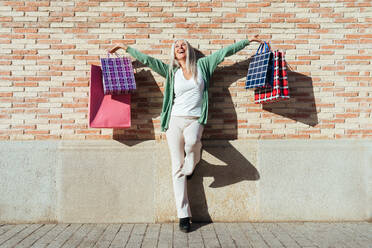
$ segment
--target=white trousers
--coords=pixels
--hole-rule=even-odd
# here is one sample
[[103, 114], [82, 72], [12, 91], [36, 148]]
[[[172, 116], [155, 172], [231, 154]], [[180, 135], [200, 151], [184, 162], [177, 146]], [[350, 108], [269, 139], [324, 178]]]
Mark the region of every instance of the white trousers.
[[168, 145], [170, 151], [172, 166], [172, 179], [178, 218], [192, 217], [187, 192], [187, 181], [186, 176], [192, 174], [193, 171], [196, 165], [200, 160], [202, 143], [201, 145], [201, 136], [205, 126], [198, 122], [199, 117], [187, 117], [171, 116], [168, 129], [167, 128], [166, 134]]

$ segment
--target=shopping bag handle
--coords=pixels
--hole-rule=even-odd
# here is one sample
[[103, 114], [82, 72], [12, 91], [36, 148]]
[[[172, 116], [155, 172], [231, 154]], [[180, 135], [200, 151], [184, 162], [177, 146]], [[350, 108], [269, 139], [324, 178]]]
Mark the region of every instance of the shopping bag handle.
[[[120, 48], [121, 49], [125, 50], [123, 51], [126, 52], [126, 49], [125, 48], [121, 46], [117, 46], [115, 50], [114, 49], [110, 49], [115, 51], [113, 53], [118, 57], [120, 57], [120, 54], [119, 56], [117, 52]], [[110, 53], [108, 50], [108, 57], [110, 57]]]
[[263, 44], [262, 42], [256, 52], [256, 55], [261, 54], [263, 53], [261, 52], [267, 52], [271, 50], [271, 48], [269, 44], [265, 42], [263, 42]]
[[[120, 55], [115, 51], [116, 52], [112, 53], [116, 55], [116, 57], [120, 57]], [[110, 54], [113, 54], [109, 52], [107, 54], [107, 58], [110, 58]]]
[[[115, 54], [117, 58], [120, 58], [121, 57], [116, 51], [112, 54]], [[110, 58], [110, 54], [112, 53], [108, 52], [107, 54], [107, 58]], [[124, 58], [126, 58], [130, 60], [131, 61], [133, 61], [129, 58], [131, 57], [121, 56]], [[135, 68], [135, 73], [137, 73], [137, 68]]]

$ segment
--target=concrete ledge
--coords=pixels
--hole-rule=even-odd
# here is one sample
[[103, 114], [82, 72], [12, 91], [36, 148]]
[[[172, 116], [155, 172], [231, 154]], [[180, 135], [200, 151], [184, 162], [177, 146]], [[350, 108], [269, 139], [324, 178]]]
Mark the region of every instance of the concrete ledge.
[[290, 141], [267, 141], [259, 143], [260, 151], [259, 161], [261, 178], [259, 188], [261, 216], [262, 220], [304, 220], [319, 221], [324, 220], [337, 221], [342, 220], [371, 219], [372, 204], [368, 185], [371, 179], [372, 160], [367, 158], [372, 150], [371, 142], [351, 141]]
[[[203, 141], [202, 161], [198, 165], [191, 181], [187, 184], [194, 221], [358, 221], [372, 219], [372, 198], [371, 194], [372, 170], [372, 140], [319, 140], [315, 141], [303, 140], [267, 140], [253, 141], [242, 140], [228, 141], [224, 140], [212, 141]], [[163, 141], [129, 141], [121, 142], [111, 141], [14, 141], [0, 142], [0, 222], [7, 223], [45, 222], [107, 223], [170, 222], [177, 220], [170, 171], [171, 167], [167, 144]]]
[[27, 222], [31, 221], [44, 222], [56, 222], [57, 218], [56, 208], [57, 204], [56, 174], [57, 152], [58, 142], [32, 142], [25, 141], [21, 142], [0, 142], [0, 222]]

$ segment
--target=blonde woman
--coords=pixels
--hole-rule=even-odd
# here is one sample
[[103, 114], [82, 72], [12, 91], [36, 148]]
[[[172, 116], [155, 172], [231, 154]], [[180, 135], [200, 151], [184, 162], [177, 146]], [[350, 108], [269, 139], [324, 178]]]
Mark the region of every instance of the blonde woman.
[[252, 42], [257, 42], [262, 43], [257, 34], [251, 38], [240, 41], [221, 49], [210, 55], [197, 60], [194, 50], [186, 40], [175, 40], [171, 47], [170, 63], [166, 64], [159, 60], [140, 52], [133, 47], [122, 45], [117, 45], [108, 52], [113, 53], [119, 49], [123, 49], [142, 63], [148, 66], [166, 79], [161, 116], [161, 131], [166, 132], [166, 136], [171, 157], [173, 187], [175, 198], [180, 230], [187, 233], [190, 229], [190, 217], [192, 216], [189, 204], [187, 192], [187, 180], [193, 172], [196, 165], [200, 160], [201, 146], [202, 148], [201, 139], [205, 124], [207, 123], [208, 109], [208, 91], [210, 80], [215, 69], [226, 57], [234, 54], [241, 50]]

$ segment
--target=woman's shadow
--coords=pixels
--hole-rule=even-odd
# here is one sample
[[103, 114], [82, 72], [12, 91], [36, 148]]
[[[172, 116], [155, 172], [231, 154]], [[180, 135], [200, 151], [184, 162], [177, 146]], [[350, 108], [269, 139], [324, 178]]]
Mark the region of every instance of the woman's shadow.
[[[220, 67], [214, 72], [209, 89], [210, 107], [208, 121], [203, 136], [203, 150], [221, 161], [225, 162], [225, 166], [217, 165], [207, 162], [204, 155], [196, 167], [192, 178], [188, 184], [188, 192], [190, 204], [193, 216], [192, 218], [193, 222], [213, 222], [209, 213], [207, 201], [203, 183], [204, 177], [213, 177], [214, 181], [208, 186], [212, 188], [217, 188], [226, 186], [248, 180], [251, 181], [260, 179], [258, 171], [228, 140], [233, 140], [238, 138], [238, 122], [235, 107], [237, 105], [232, 102], [234, 91], [230, 94], [229, 88], [232, 82], [238, 81], [238, 88], [244, 86], [245, 80], [249, 65], [250, 59], [233, 64], [230, 66]], [[262, 109], [303, 123], [314, 127], [318, 122], [312, 83], [312, 79], [305, 75], [287, 69], [289, 84], [290, 100], [262, 105]], [[209, 144], [204, 139], [215, 139], [214, 144]], [[243, 86], [239, 82], [243, 78]], [[195, 227], [199, 228], [200, 224]]]
[[[242, 78], [245, 78], [249, 64], [249, 60], [245, 60], [234, 64], [230, 66], [220, 67], [216, 69], [210, 82], [209, 91], [209, 109], [208, 122], [205, 127], [203, 135], [203, 143], [202, 154], [214, 157], [223, 162], [225, 165], [218, 165], [207, 161], [205, 156], [202, 155], [202, 159], [197, 165], [191, 180], [188, 181], [188, 193], [193, 222], [201, 222], [194, 226], [195, 230], [205, 223], [213, 222], [208, 210], [207, 201], [203, 182], [204, 178], [211, 177], [215, 180], [208, 186], [215, 189], [246, 181], [254, 181], [259, 179], [259, 174], [257, 170], [246, 157], [241, 154], [229, 141], [237, 139], [237, 134], [238, 124], [235, 106], [232, 100], [233, 97], [228, 89], [232, 83]], [[204, 56], [198, 51], [198, 58]], [[221, 212], [224, 208], [219, 208]]]
[[[218, 67], [212, 76], [209, 92], [209, 110], [208, 121], [203, 134], [203, 150], [207, 152], [203, 154], [216, 158], [223, 162], [224, 166], [211, 163], [205, 160], [206, 156], [202, 156], [201, 160], [196, 167], [192, 179], [188, 181], [188, 192], [192, 215], [192, 222], [213, 222], [208, 210], [207, 201], [203, 181], [204, 177], [213, 177], [214, 181], [208, 186], [212, 188], [219, 188], [245, 181], [254, 181], [260, 178], [258, 170], [228, 141], [238, 139], [238, 123], [235, 105], [232, 100], [236, 93], [231, 94], [229, 90], [232, 83], [238, 81], [238, 87], [244, 87], [238, 80], [242, 78], [244, 82], [249, 65], [250, 59], [233, 64], [230, 66]], [[114, 139], [131, 146], [146, 140], [155, 140], [154, 127], [152, 119], [160, 116], [163, 95], [150, 70], [146, 68], [135, 75], [138, 89], [132, 96], [132, 119], [133, 127], [126, 130], [114, 129]], [[274, 103], [262, 106], [265, 110], [312, 125], [317, 123], [314, 97], [312, 93], [311, 78], [294, 72], [289, 72], [290, 89], [293, 93], [294, 99], [287, 101], [285, 110], [283, 111], [282, 103]], [[302, 100], [301, 95], [297, 94], [295, 88], [291, 86], [297, 83], [298, 79], [302, 80], [311, 90], [307, 92], [307, 103], [296, 108], [311, 115], [307, 116], [292, 114], [291, 106]], [[136, 61], [133, 66], [138, 69], [145, 66]], [[201, 52], [197, 51], [198, 58], [205, 56]], [[195, 229], [204, 224], [194, 225]], [[295, 82], [290, 78], [296, 78]]]
[[[188, 181], [188, 187], [191, 209], [199, 211], [193, 211], [193, 222], [212, 222], [208, 209], [203, 182], [203, 177], [214, 177], [214, 182], [208, 187], [215, 188], [219, 188], [241, 182], [247, 180], [258, 180], [259, 177], [258, 172], [252, 164], [232, 145], [227, 140], [237, 139], [237, 124], [235, 108], [232, 102], [230, 95], [225, 92], [224, 88], [229, 87], [231, 83], [244, 76], [248, 67], [247, 60], [215, 71], [210, 90], [210, 110], [208, 123], [203, 136], [203, 150], [212, 156], [224, 162], [225, 166], [212, 164], [205, 160], [201, 160], [197, 167], [197, 171], [191, 180]], [[131, 146], [135, 145], [146, 140], [155, 140], [154, 127], [152, 119], [160, 116], [163, 95], [149, 68], [144, 69], [145, 66], [137, 61], [134, 61], [133, 65], [136, 71], [141, 70], [135, 74], [137, 89], [131, 96], [131, 111], [132, 127], [128, 129], [114, 129], [114, 139], [124, 144]], [[222, 92], [215, 92], [215, 87], [221, 84], [223, 84]], [[228, 126], [215, 125], [215, 122], [221, 121]], [[223, 129], [230, 127], [228, 135], [224, 134]], [[207, 144], [210, 139], [219, 139], [218, 141]], [[198, 58], [205, 56], [201, 52], [197, 51]], [[221, 117], [221, 108], [224, 108], [224, 113]], [[198, 224], [193, 227], [198, 229]], [[222, 102], [223, 106], [218, 105]]]

